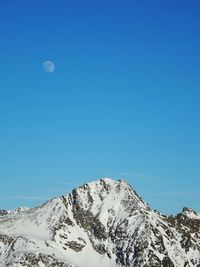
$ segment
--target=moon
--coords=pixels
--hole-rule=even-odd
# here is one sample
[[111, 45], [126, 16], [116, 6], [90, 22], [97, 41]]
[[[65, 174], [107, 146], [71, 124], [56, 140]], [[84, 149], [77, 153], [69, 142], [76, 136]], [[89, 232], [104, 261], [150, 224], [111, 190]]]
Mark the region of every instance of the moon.
[[53, 73], [55, 70], [55, 66], [54, 62], [47, 60], [49, 61], [44, 61], [43, 65], [43, 69], [48, 73]]

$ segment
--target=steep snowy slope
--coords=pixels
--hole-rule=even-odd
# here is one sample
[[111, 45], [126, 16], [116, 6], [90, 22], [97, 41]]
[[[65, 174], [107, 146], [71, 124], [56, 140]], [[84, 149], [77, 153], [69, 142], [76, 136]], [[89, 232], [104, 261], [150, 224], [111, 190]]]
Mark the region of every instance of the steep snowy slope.
[[37, 267], [48, 267], [52, 266], [65, 267], [112, 267], [116, 266], [145, 267], [161, 266], [170, 267], [179, 267], [193, 266], [200, 267], [200, 214], [186, 208], [181, 213], [174, 217], [168, 217], [157, 212], [152, 211], [149, 207], [125, 181], [117, 181], [109, 179], [103, 179], [90, 183], [73, 190], [70, 194], [49, 201], [43, 205], [33, 209], [23, 209], [13, 213], [0, 212], [0, 267], [20, 267], [24, 266]]

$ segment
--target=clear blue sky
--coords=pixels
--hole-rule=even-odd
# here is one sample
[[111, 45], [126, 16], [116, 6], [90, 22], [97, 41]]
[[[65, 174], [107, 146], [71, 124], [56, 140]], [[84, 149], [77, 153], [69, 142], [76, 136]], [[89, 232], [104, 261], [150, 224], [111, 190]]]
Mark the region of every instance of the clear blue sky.
[[[200, 211], [200, 15], [200, 4], [198, 0], [191, 1], [181, 0], [174, 1], [125, 0], [72, 0], [28, 0], [13, 1], [9, 0], [1, 2], [0, 11], [0, 180], [0, 208], [15, 208], [22, 205], [34, 206], [51, 197], [66, 193], [72, 188], [85, 182], [103, 177], [125, 178], [152, 207], [166, 213], [174, 213], [180, 211], [184, 205]], [[51, 74], [44, 72], [42, 65], [45, 60], [52, 60], [56, 66], [55, 72]]]

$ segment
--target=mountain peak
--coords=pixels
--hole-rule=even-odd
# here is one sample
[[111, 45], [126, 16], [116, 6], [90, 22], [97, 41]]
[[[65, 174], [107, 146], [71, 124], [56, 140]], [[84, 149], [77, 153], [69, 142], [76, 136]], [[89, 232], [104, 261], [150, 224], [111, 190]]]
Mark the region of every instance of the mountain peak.
[[126, 210], [128, 213], [132, 210], [143, 208], [144, 209], [149, 209], [148, 205], [145, 203], [125, 180], [116, 180], [109, 178], [103, 178], [96, 181], [90, 182], [83, 185], [77, 188], [72, 191], [73, 203], [84, 209], [90, 210], [93, 214], [97, 214], [97, 213], [101, 214], [107, 212], [104, 210], [111, 208], [117, 212], [123, 211], [123, 214]]
[[130, 187], [130, 186], [126, 181], [122, 179], [123, 180], [117, 180], [112, 178], [104, 177], [106, 178], [101, 178], [101, 179], [90, 182], [87, 183], [79, 187], [84, 187], [86, 185], [90, 187], [92, 190], [92, 188], [94, 189], [100, 187], [105, 186], [109, 188], [110, 187], [122, 186], [126, 187]]
[[181, 214], [183, 216], [185, 216], [192, 219], [200, 219], [200, 214], [193, 210], [192, 208], [184, 207]]

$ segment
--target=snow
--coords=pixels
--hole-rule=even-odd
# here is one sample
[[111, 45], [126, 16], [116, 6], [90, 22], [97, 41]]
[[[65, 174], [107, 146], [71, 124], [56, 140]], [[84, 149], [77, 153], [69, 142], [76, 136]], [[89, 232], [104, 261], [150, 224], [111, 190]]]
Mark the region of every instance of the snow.
[[16, 213], [12, 213], [1, 218], [0, 219], [1, 226], [0, 231], [3, 234], [7, 234], [7, 235], [31, 237], [41, 239], [46, 239], [50, 238], [49, 224], [50, 226], [56, 223], [61, 215], [64, 213], [64, 207], [58, 205], [62, 205], [59, 199], [54, 199], [49, 202], [35, 209], [30, 209], [25, 212]]
[[187, 216], [187, 217], [191, 219], [200, 220], [200, 213], [195, 212], [191, 210], [192, 211], [186, 211], [182, 212], [182, 214]]

